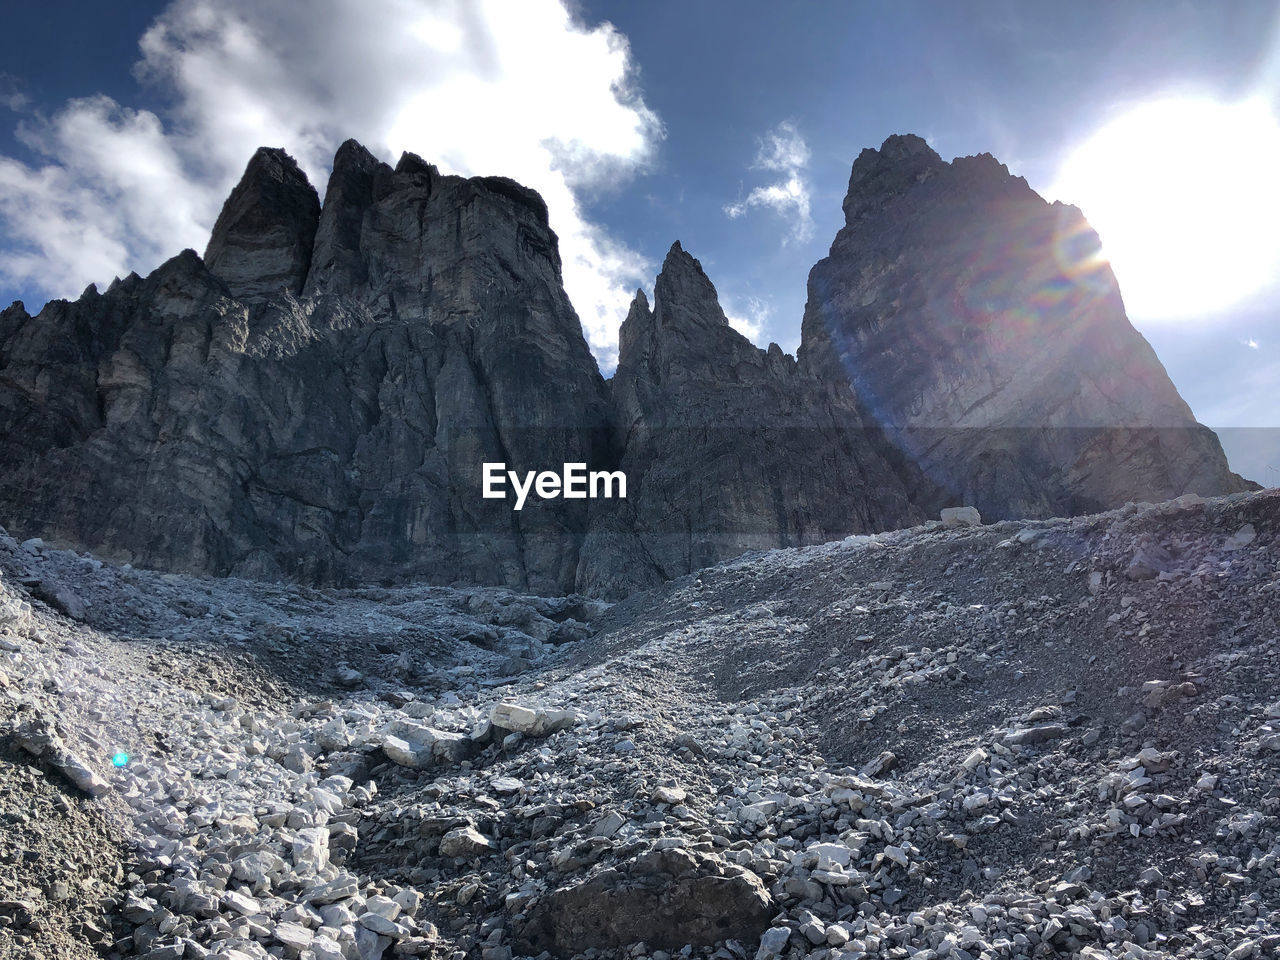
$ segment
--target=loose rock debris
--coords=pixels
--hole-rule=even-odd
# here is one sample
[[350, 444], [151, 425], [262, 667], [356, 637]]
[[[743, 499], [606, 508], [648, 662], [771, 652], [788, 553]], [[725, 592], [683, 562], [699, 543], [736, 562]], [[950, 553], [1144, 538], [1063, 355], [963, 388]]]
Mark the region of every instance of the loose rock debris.
[[343, 590], [163, 575], [0, 537], [0, 956], [366, 959], [417, 956], [506, 960], [515, 956], [855, 960], [859, 958], [1263, 958], [1280, 950], [1280, 553], [1280, 493], [1192, 498], [1069, 520], [922, 527], [797, 550], [752, 554], [618, 604], [429, 586]]

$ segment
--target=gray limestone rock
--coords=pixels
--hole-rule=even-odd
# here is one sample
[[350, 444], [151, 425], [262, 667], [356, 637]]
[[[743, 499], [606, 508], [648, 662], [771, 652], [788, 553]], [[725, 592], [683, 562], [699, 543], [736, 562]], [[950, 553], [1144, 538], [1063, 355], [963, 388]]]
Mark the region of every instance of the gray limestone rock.
[[532, 913], [524, 937], [531, 954], [546, 949], [565, 957], [591, 948], [620, 947], [643, 941], [652, 949], [679, 949], [687, 945], [708, 946], [727, 939], [756, 940], [767, 928], [775, 910], [772, 898], [756, 874], [706, 855], [675, 849], [650, 851], [574, 885], [562, 887], [543, 897]]
[[1220, 495], [1251, 488], [1230, 471], [1215, 434], [1196, 422], [1146, 340], [1128, 323], [1114, 275], [1099, 255], [1099, 239], [1076, 208], [1045, 201], [988, 154], [945, 162], [918, 136], [892, 136], [877, 150], [865, 149], [853, 165], [844, 209], [846, 220], [826, 257], [811, 270], [799, 363], [829, 382], [846, 377], [876, 421], [948, 496], [992, 518], [1064, 516], [1116, 506], [1128, 500], [1164, 500], [1183, 494]]
[[279, 149], [261, 148], [253, 155], [241, 180], [227, 200], [217, 220], [203, 258], [206, 268], [224, 282], [233, 296], [242, 300], [284, 292], [300, 294], [310, 263], [320, 209], [318, 195], [292, 157]]
[[[588, 512], [582, 500], [543, 501], [516, 513], [509, 502], [481, 498], [481, 464], [499, 460], [520, 471], [579, 461], [598, 466], [605, 452], [607, 406], [603, 383], [561, 283], [557, 243], [537, 195], [503, 179], [445, 177], [410, 155], [394, 170], [351, 143], [341, 149], [318, 230], [315, 195], [291, 160], [280, 151], [259, 150], [223, 211], [204, 260], [187, 250], [144, 279], [132, 275], [100, 295], [92, 288], [76, 302], [53, 301], [34, 319], [18, 303], [0, 315], [0, 452], [8, 467], [0, 477], [0, 512], [11, 529], [34, 532], [121, 560], [164, 569], [325, 582], [415, 579], [509, 584], [552, 594], [572, 591]], [[316, 267], [304, 287], [313, 233]]]
[[655, 285], [655, 306], [639, 291], [620, 332], [619, 367], [611, 382], [615, 434], [621, 447], [620, 466], [640, 496], [621, 503], [597, 502], [578, 577], [581, 588], [604, 595], [619, 595], [681, 575], [747, 551], [817, 543], [855, 533], [905, 526], [924, 518], [909, 500], [909, 485], [919, 477], [900, 475], [884, 453], [880, 431], [865, 429], [855, 399], [841, 383], [825, 384], [807, 375], [775, 345], [762, 351], [730, 326], [701, 264], [676, 243], [669, 251]]
[[[259, 149], [222, 210], [203, 258], [188, 249], [154, 270], [47, 306], [33, 318], [19, 302], [0, 313], [0, 517], [15, 533], [162, 570], [323, 583], [414, 581], [500, 584], [549, 595], [579, 590], [614, 599], [749, 551], [806, 544], [919, 523], [948, 505], [971, 504], [987, 519], [1073, 514], [1135, 500], [1228, 493], [1250, 486], [1228, 470], [1216, 437], [1193, 419], [1148, 345], [1127, 322], [1111, 270], [1096, 260], [1097, 239], [1074, 208], [1048, 204], [988, 155], [945, 163], [920, 139], [908, 135], [863, 152], [852, 168], [844, 228], [811, 276], [799, 359], [756, 347], [730, 326], [703, 267], [676, 243], [667, 256], [650, 302], [638, 293], [620, 333], [620, 363], [610, 383], [602, 379], [562, 284], [559, 247], [540, 196], [505, 177], [449, 177], [410, 153], [391, 168], [352, 140], [338, 149], [322, 206], [298, 165], [280, 149]], [[627, 500], [531, 499], [523, 509], [482, 495], [482, 464], [500, 463], [521, 474], [577, 463], [627, 474]], [[536, 639], [569, 640], [583, 631], [564, 625]]]

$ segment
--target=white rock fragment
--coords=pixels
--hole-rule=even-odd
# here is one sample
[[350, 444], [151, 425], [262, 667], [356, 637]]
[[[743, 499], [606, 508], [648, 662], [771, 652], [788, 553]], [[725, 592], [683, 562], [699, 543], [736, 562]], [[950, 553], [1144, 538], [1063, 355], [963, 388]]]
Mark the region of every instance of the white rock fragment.
[[337, 878], [312, 888], [308, 894], [308, 899], [315, 904], [329, 904], [356, 896], [359, 891], [358, 880], [349, 874], [340, 874]]
[[387, 735], [382, 740], [381, 749], [388, 759], [401, 766], [416, 769], [424, 765], [430, 754], [420, 748], [416, 748], [406, 741], [395, 736]]
[[416, 916], [423, 900], [423, 896], [419, 891], [411, 889], [405, 889], [396, 894], [393, 899], [395, 903], [399, 905], [404, 914], [411, 917]]
[[440, 842], [440, 852], [443, 857], [471, 857], [483, 855], [489, 852], [492, 848], [490, 841], [471, 826], [463, 826], [451, 830], [443, 836]]
[[981, 516], [976, 507], [965, 506], [942, 508], [940, 518], [945, 527], [949, 528], [978, 526], [982, 524]]
[[903, 847], [895, 845], [886, 845], [883, 851], [885, 858], [894, 862], [905, 868], [909, 865], [910, 861], [907, 852]]
[[288, 949], [299, 952], [310, 948], [315, 934], [307, 928], [296, 922], [281, 922], [276, 924], [274, 934], [275, 938]]
[[490, 718], [494, 728], [536, 737], [543, 737], [572, 726], [575, 722], [575, 716], [571, 711], [539, 708], [530, 708], [507, 702], [503, 702], [494, 706]]
[[791, 930], [786, 927], [772, 927], [761, 936], [760, 945], [756, 955], [756, 960], [777, 960], [783, 955], [791, 935]]
[[358, 921], [361, 926], [380, 935], [398, 939], [408, 935], [408, 929], [400, 925], [380, 914], [370, 912], [361, 915]]
[[296, 870], [314, 874], [324, 869], [329, 863], [329, 831], [324, 828], [304, 828], [299, 830], [291, 845], [291, 854], [293, 863]]
[[612, 838], [626, 824], [626, 818], [617, 811], [612, 811], [599, 821], [591, 831], [591, 835], [595, 837]]
[[684, 802], [687, 797], [687, 793], [684, 789], [677, 787], [658, 787], [653, 793], [651, 798], [653, 803], [664, 803], [673, 806]]
[[1240, 550], [1252, 544], [1256, 538], [1256, 531], [1252, 523], [1246, 523], [1228, 538], [1223, 545], [1223, 550], [1232, 552]]
[[317, 960], [345, 960], [344, 952], [339, 942], [323, 934], [317, 934], [310, 944], [310, 949]]
[[522, 781], [512, 777], [505, 777], [502, 776], [493, 778], [490, 782], [490, 787], [497, 795], [510, 795], [519, 793], [523, 786]]
[[254, 898], [236, 891], [227, 891], [222, 896], [221, 904], [242, 916], [247, 917], [255, 916], [261, 912], [261, 904]]
[[961, 764], [966, 771], [971, 771], [988, 760], [989, 757], [986, 751], [979, 747], [970, 752]]
[[16, 598], [5, 598], [0, 600], [0, 630], [21, 634], [27, 629], [30, 619], [30, 606], [25, 602]]

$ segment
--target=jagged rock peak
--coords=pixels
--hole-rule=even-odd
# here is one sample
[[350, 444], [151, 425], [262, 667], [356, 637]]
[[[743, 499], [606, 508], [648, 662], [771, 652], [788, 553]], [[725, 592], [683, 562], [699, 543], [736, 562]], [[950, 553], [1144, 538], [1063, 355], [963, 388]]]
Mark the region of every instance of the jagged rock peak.
[[692, 324], [702, 326], [728, 326], [728, 321], [719, 303], [716, 289], [704, 271], [700, 262], [684, 250], [678, 240], [669, 249], [655, 284], [655, 304], [654, 311], [660, 326], [670, 328]]
[[241, 179], [225, 203], [216, 222], [203, 258], [207, 268], [224, 282], [234, 296], [243, 300], [281, 293], [300, 294], [306, 279], [320, 215], [320, 198], [294, 159], [282, 149], [262, 147], [254, 153]]
[[624, 331], [630, 326], [632, 327], [652, 321], [653, 313], [648, 298], [642, 289], [637, 289], [629, 308], [627, 316], [624, 321], [622, 327]]
[[912, 133], [889, 136], [878, 149], [864, 148], [852, 166], [848, 190], [843, 206], [847, 225], [870, 216], [884, 204], [938, 175], [946, 175], [956, 188], [975, 195], [980, 194], [993, 197], [1032, 194], [1024, 178], [1012, 176], [1006, 166], [989, 153], [958, 157], [948, 163], [922, 138]]
[[619, 370], [626, 376], [643, 368], [645, 376], [660, 382], [673, 375], [684, 378], [722, 377], [727, 369], [742, 363], [760, 366], [764, 353], [731, 326], [719, 302], [717, 292], [698, 260], [685, 251], [677, 240], [670, 248], [655, 283], [652, 311], [644, 294], [639, 292], [620, 331]]
[[[328, 190], [333, 188], [333, 176], [357, 171], [364, 172], [370, 172], [382, 164], [365, 146], [355, 139], [348, 139], [341, 144], [335, 154]], [[328, 197], [328, 192], [326, 192], [326, 202]]]
[[437, 166], [426, 161], [416, 153], [405, 151], [401, 156], [395, 168], [396, 174], [424, 174], [431, 177], [439, 177], [439, 171]]
[[924, 139], [912, 134], [890, 136], [883, 143], [880, 149], [864, 148], [853, 164], [843, 209], [848, 223], [876, 208], [883, 199], [897, 195], [914, 183], [926, 179], [946, 164]]
[[619, 330], [619, 354], [618, 371], [626, 377], [628, 369], [648, 362], [648, 358], [653, 345], [653, 314], [647, 297], [642, 289], [638, 289], [631, 303], [626, 317]]
[[390, 178], [392, 168], [379, 160], [355, 139], [348, 139], [336, 151], [320, 217], [304, 292], [308, 297], [323, 293], [349, 293], [368, 281], [368, 268], [360, 249], [364, 214], [374, 202], [374, 180], [381, 173], [384, 178]]

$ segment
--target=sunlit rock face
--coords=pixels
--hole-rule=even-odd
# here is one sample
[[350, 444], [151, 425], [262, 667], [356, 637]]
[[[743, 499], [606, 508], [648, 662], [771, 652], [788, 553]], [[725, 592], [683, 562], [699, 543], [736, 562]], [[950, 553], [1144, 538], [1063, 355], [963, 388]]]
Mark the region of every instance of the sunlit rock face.
[[810, 273], [800, 366], [825, 381], [847, 378], [869, 415], [953, 502], [974, 504], [986, 518], [1075, 514], [1135, 500], [1159, 500], [1189, 492], [1215, 496], [1251, 486], [1230, 472], [1215, 434], [1196, 422], [1145, 339], [1129, 324], [1111, 269], [1098, 258], [1098, 239], [1075, 207], [1047, 203], [988, 154], [945, 162], [918, 136], [893, 136], [878, 150], [864, 150], [853, 165], [844, 209], [846, 220], [829, 253]]
[[0, 509], [8, 528], [163, 569], [331, 582], [415, 578], [508, 584], [550, 594], [572, 590], [588, 513], [584, 502], [557, 500], [517, 514], [508, 503], [480, 498], [480, 463], [492, 459], [523, 470], [578, 461], [598, 465], [605, 450], [607, 403], [604, 384], [562, 286], [556, 240], [539, 197], [507, 180], [449, 177], [410, 155], [393, 170], [350, 142], [339, 151], [323, 212], [300, 170], [282, 151], [259, 150], [223, 209], [204, 260], [187, 250], [144, 279], [134, 276], [73, 302], [53, 302], [33, 319], [18, 305], [0, 315]]

